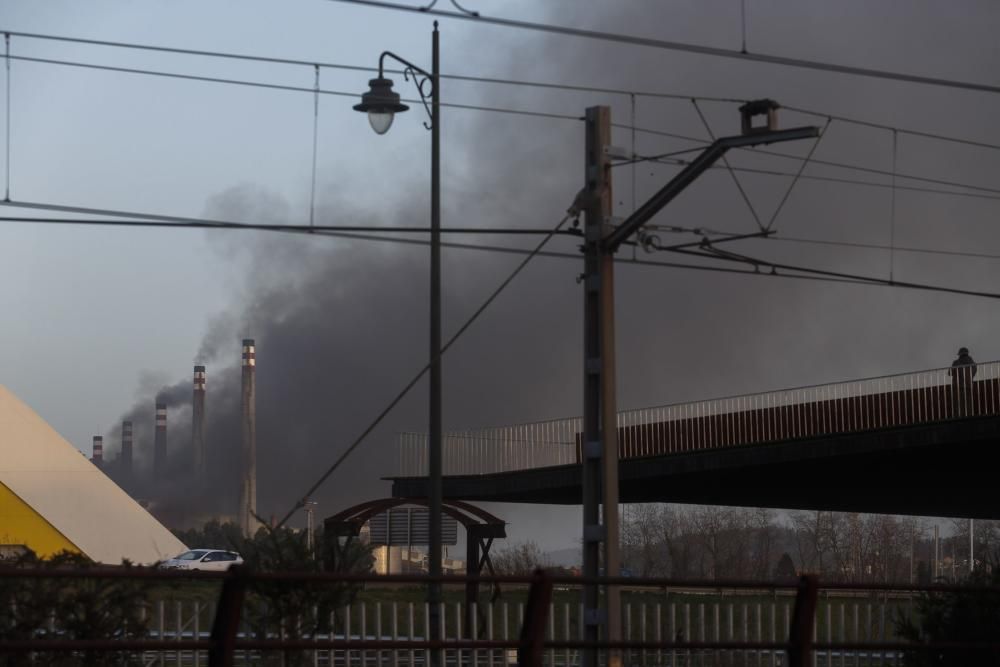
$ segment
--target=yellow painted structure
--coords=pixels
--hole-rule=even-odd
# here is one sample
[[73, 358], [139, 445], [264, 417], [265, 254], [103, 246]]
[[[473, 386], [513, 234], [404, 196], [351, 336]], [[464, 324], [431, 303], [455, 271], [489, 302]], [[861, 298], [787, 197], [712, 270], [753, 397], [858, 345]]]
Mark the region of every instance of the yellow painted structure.
[[0, 482], [0, 545], [25, 545], [41, 558], [47, 558], [62, 551], [81, 553], [80, 549], [6, 486]]

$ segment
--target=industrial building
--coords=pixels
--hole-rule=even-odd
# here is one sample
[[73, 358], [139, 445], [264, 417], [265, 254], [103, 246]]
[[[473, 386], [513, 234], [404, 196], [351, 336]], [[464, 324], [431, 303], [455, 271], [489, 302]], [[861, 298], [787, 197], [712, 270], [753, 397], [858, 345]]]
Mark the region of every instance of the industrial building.
[[119, 564], [124, 558], [139, 564], [148, 564], [177, 555], [187, 549], [179, 540], [28, 406], [7, 389], [0, 385], [0, 557], [8, 557], [29, 549], [44, 558], [64, 550], [82, 554], [98, 563]]

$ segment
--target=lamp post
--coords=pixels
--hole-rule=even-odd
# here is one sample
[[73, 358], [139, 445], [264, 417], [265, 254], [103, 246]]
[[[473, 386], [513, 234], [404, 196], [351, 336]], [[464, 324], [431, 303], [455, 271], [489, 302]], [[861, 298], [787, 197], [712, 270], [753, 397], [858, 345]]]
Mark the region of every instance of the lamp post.
[[[367, 113], [371, 126], [376, 133], [383, 134], [390, 128], [395, 114], [406, 111], [408, 106], [401, 103], [399, 95], [392, 90], [392, 80], [384, 77], [384, 61], [388, 57], [402, 64], [404, 79], [409, 80], [412, 75], [422, 103], [430, 118], [430, 124], [423, 124], [431, 133], [431, 217], [430, 296], [429, 429], [428, 477], [429, 481], [429, 573], [432, 579], [428, 586], [429, 620], [431, 640], [440, 639], [440, 617], [441, 583], [433, 579], [442, 575], [442, 537], [441, 528], [442, 506], [442, 440], [441, 359], [440, 202], [440, 136], [439, 39], [438, 24], [435, 20], [432, 41], [432, 68], [431, 73], [386, 50], [380, 55], [378, 77], [369, 81], [370, 90], [362, 95], [362, 102], [352, 107], [357, 111]], [[432, 662], [438, 666], [441, 662], [441, 650], [432, 650]]]

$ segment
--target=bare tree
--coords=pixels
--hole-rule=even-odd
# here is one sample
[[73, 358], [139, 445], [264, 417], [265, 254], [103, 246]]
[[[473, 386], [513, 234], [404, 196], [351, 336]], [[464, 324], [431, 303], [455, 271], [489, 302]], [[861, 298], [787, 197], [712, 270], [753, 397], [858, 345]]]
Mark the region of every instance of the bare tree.
[[518, 575], [531, 575], [538, 567], [546, 567], [548, 563], [537, 543], [530, 541], [509, 544], [490, 558], [497, 574]]

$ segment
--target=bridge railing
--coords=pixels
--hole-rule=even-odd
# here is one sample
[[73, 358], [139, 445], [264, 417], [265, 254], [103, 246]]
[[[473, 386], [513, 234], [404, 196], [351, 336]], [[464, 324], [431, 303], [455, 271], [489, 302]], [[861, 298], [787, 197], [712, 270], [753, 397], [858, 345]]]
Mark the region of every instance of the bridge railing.
[[[1000, 414], [1000, 362], [979, 363], [974, 373], [968, 368], [938, 368], [924, 371], [623, 411], [618, 413], [618, 446], [621, 459], [768, 443]], [[578, 463], [582, 432], [581, 417], [445, 434], [443, 445], [443, 468], [446, 475], [478, 475]], [[399, 476], [425, 476], [427, 468], [427, 435], [422, 433], [404, 433], [399, 435]]]

